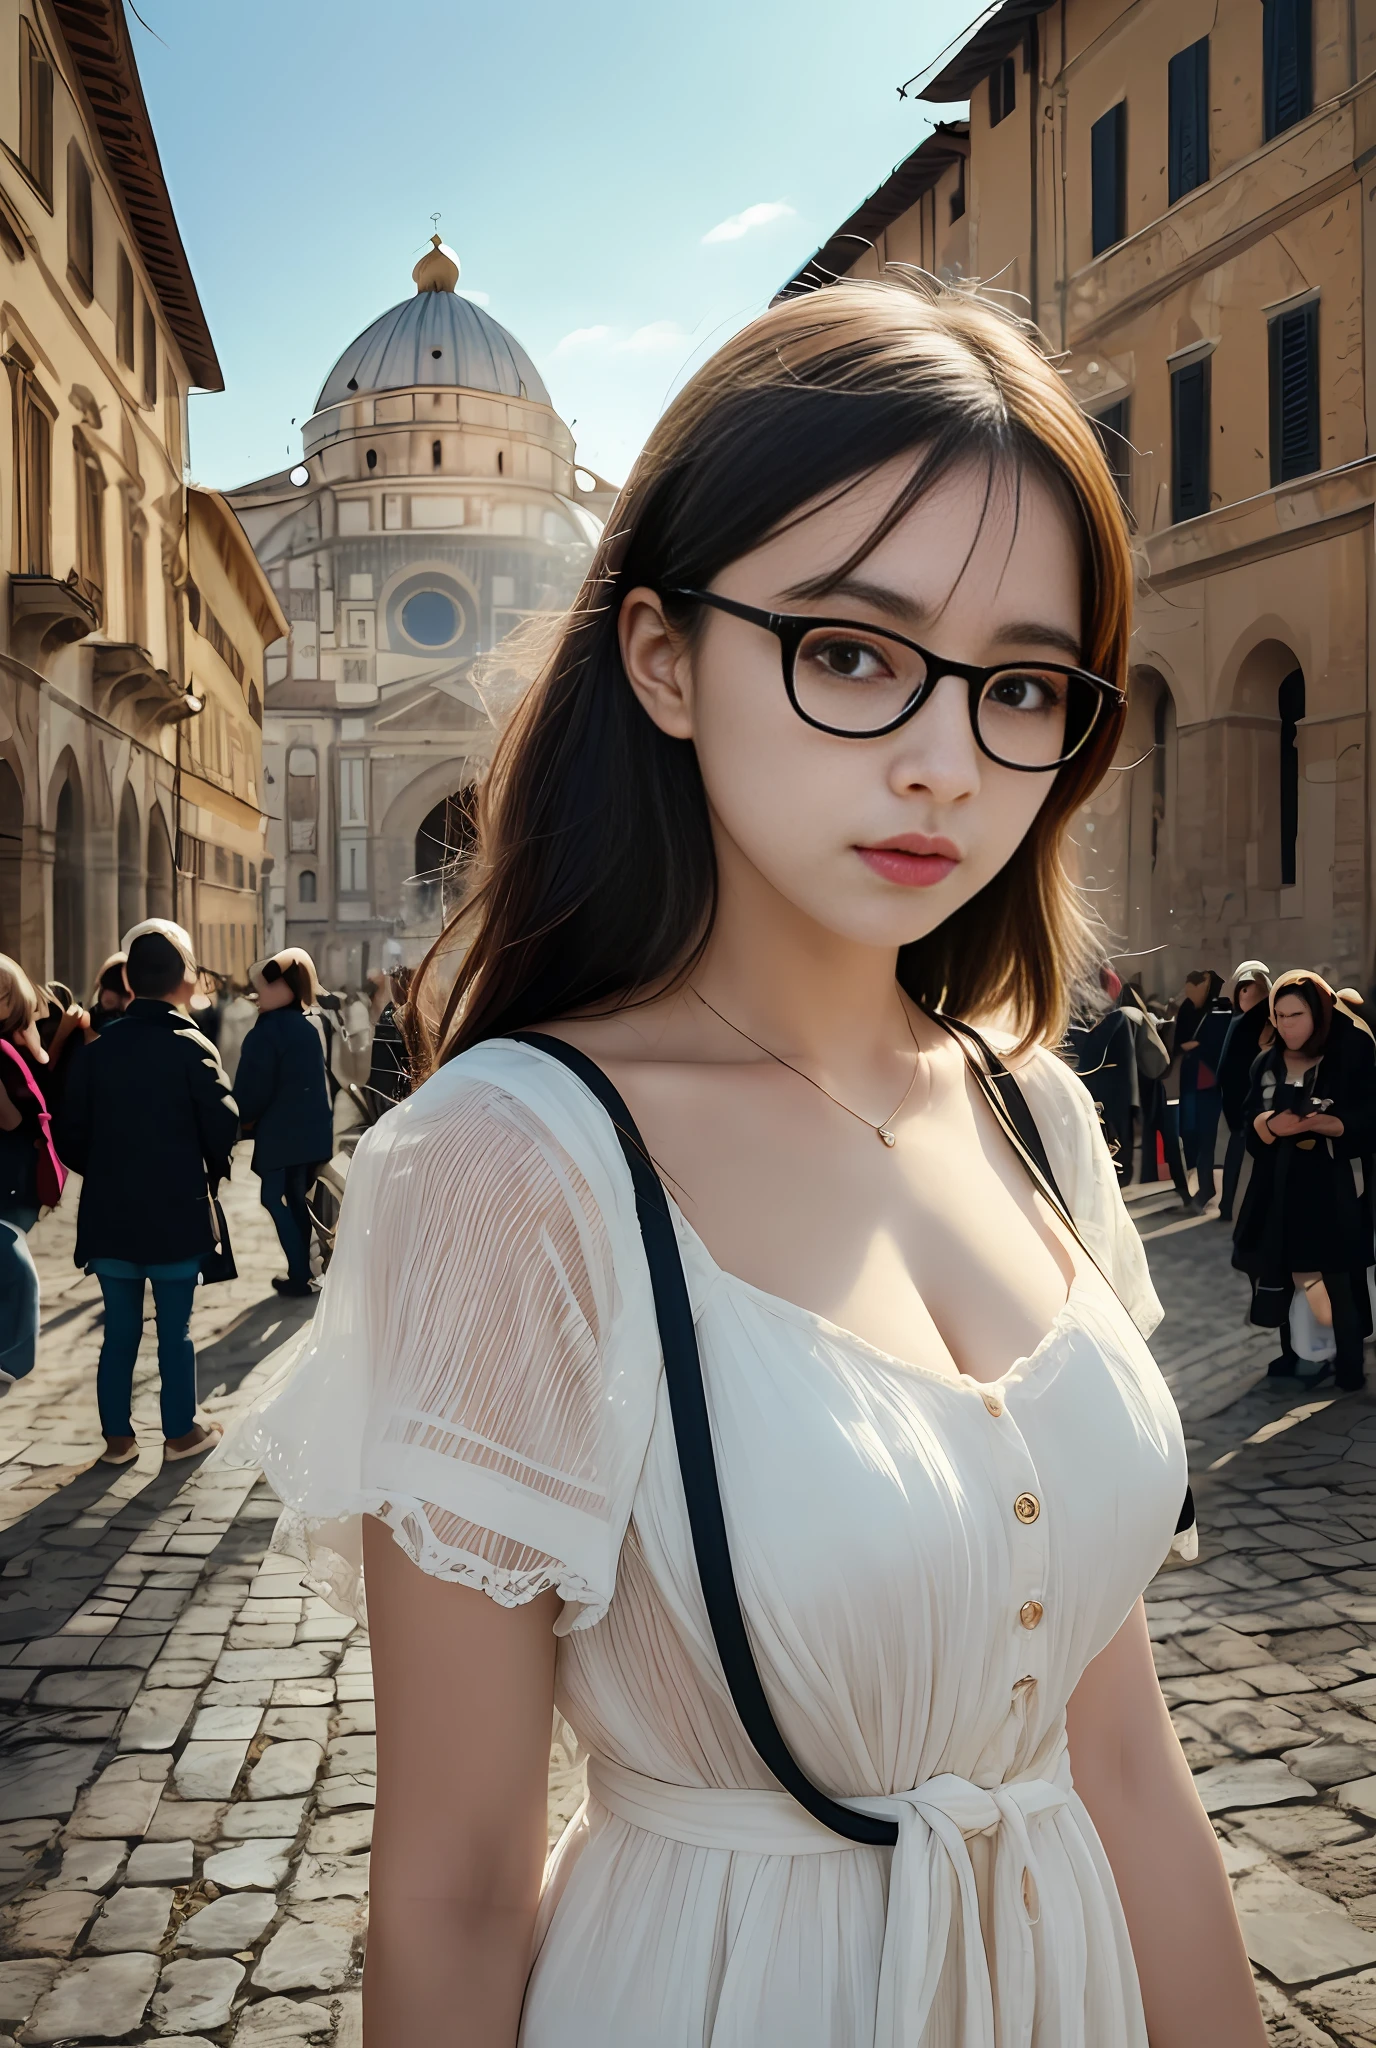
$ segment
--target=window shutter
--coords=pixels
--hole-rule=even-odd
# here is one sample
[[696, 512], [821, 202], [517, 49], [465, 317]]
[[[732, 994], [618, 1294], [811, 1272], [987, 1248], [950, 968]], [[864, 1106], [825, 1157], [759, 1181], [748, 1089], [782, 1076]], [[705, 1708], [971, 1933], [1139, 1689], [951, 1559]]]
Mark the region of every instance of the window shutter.
[[1123, 238], [1125, 229], [1126, 135], [1126, 104], [1120, 101], [1093, 124], [1091, 131], [1092, 251], [1096, 256]]
[[1176, 370], [1172, 375], [1172, 519], [1177, 522], [1199, 516], [1209, 509], [1210, 496], [1209, 483], [1209, 362], [1207, 358]]
[[1130, 502], [1129, 400], [1124, 398], [1091, 418], [1091, 422], [1102, 447], [1108, 467], [1125, 505]]
[[1185, 194], [1208, 181], [1210, 173], [1209, 148], [1209, 40], [1206, 36], [1171, 58], [1168, 69], [1169, 125], [1169, 200], [1172, 204]]
[[1278, 316], [1269, 322], [1271, 481], [1273, 485], [1321, 468], [1317, 334], [1318, 302], [1312, 301], [1299, 309]]
[[1312, 67], [1313, 36], [1312, 21], [1312, 0], [1263, 0], [1264, 135], [1268, 140], [1304, 119], [1313, 109]]

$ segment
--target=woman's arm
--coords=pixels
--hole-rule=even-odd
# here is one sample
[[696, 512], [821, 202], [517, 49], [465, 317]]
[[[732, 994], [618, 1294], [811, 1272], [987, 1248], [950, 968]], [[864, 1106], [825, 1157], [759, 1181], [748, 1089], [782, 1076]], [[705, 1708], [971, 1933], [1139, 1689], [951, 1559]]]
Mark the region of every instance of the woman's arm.
[[371, 1516], [364, 1520], [365, 1569], [377, 1714], [378, 1794], [370, 1876], [370, 1926], [363, 1990], [367, 2048], [515, 2048], [546, 1849], [548, 1762], [552, 1725], [557, 1596], [550, 1592], [517, 1609], [503, 1609], [477, 1590], [438, 1581], [410, 1563], [385, 1526]]
[[1151, 2048], [1265, 2048], [1267, 2039], [1217, 1840], [1199, 1801], [1155, 1674], [1143, 1605], [1139, 1602], [1114, 1639], [1085, 1671], [1068, 1706], [1072, 1774], [1112, 1866], [1136, 1958]]

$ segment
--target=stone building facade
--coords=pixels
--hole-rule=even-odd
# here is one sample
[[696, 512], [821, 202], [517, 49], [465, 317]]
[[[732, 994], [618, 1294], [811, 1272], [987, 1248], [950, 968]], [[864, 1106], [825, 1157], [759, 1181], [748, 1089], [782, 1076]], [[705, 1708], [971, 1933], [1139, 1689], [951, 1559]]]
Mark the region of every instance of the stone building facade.
[[1099, 422], [1134, 528], [1142, 573], [1132, 656], [1132, 711], [1117, 770], [1082, 818], [1077, 855], [1122, 965], [1157, 990], [1175, 990], [1187, 968], [1259, 956], [1276, 966], [1304, 963], [1367, 987], [1376, 976], [1370, 743], [1376, 652], [1373, 612], [1373, 505], [1376, 501], [1376, 4], [1371, 0], [1223, 0], [1203, 11], [1188, 0], [1006, 0], [905, 89], [933, 108], [968, 101], [969, 119], [942, 123], [784, 289], [833, 274], [875, 275], [894, 265], [987, 282], [1040, 324], [1078, 400]]
[[[251, 671], [261, 687], [263, 639], [281, 631], [270, 590], [239, 611], [229, 595], [214, 598], [233, 688], [200, 677], [225, 659], [197, 647], [192, 556], [210, 550], [201, 579], [244, 587], [263, 582], [247, 542], [225, 507], [198, 506], [186, 482], [188, 388], [221, 389], [220, 372], [169, 201], [119, 0], [0, 0], [0, 351], [9, 424], [0, 437], [0, 945], [39, 978], [56, 976], [82, 993], [126, 926], [147, 914], [175, 914], [196, 926], [197, 862], [233, 867], [243, 834], [262, 844], [256, 795], [262, 745], [247, 691]], [[184, 764], [201, 751], [203, 706], [219, 697], [246, 764], [242, 816], [201, 813], [191, 830], [177, 809]]]
[[473, 677], [474, 664], [532, 616], [565, 607], [576, 591], [614, 492], [576, 464], [574, 443], [525, 350], [496, 320], [456, 291], [460, 268], [436, 238], [413, 272], [416, 293], [381, 315], [344, 352], [326, 378], [304, 432], [301, 464], [226, 494], [252, 540], [290, 628], [267, 655], [264, 758], [271, 862], [268, 940], [308, 947], [329, 985], [358, 988], [371, 970], [417, 960], [440, 927], [446, 900], [446, 866], [465, 841], [470, 790], [489, 760], [494, 728]]

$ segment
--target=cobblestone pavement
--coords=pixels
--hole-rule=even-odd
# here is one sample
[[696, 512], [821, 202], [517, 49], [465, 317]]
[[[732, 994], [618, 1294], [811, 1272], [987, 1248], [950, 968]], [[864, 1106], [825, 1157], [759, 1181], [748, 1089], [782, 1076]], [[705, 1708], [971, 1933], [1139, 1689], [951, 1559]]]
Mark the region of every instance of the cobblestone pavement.
[[[372, 1687], [366, 1639], [300, 1584], [293, 1564], [267, 1551], [276, 1505], [256, 1474], [181, 1464], [162, 1470], [151, 1354], [136, 1382], [140, 1461], [116, 1472], [88, 1467], [100, 1444], [94, 1398], [98, 1291], [70, 1265], [74, 1205], [41, 1224], [32, 1241], [44, 1280], [44, 1339], [38, 1372], [0, 1406], [0, 2044], [160, 2042], [163, 2048], [356, 2048], [374, 1776]], [[1199, 1563], [1164, 1572], [1148, 1594], [1163, 1687], [1224, 1848], [1276, 2048], [1376, 2047], [1376, 1402], [1263, 1378], [1272, 1340], [1244, 1326], [1245, 1286], [1227, 1267], [1227, 1230], [1145, 1190], [1132, 1203], [1169, 1316], [1155, 1347], [1185, 1416], [1202, 1535]], [[242, 1163], [226, 1203], [242, 1279], [201, 1295], [195, 1319], [205, 1412], [230, 1414], [248, 1398], [305, 1311], [270, 1294], [281, 1260]], [[551, 1754], [550, 1838], [582, 1797], [572, 1744], [557, 1739]]]

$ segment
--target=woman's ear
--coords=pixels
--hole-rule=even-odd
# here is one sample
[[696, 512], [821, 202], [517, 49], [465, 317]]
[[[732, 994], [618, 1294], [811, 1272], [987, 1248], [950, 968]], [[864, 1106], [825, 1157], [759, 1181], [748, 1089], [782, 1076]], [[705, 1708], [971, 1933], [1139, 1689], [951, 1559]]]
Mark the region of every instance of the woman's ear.
[[659, 594], [644, 585], [630, 591], [621, 604], [618, 622], [620, 648], [625, 672], [638, 699], [654, 723], [669, 736], [680, 739], [693, 738], [691, 665], [686, 644], [668, 623]]

